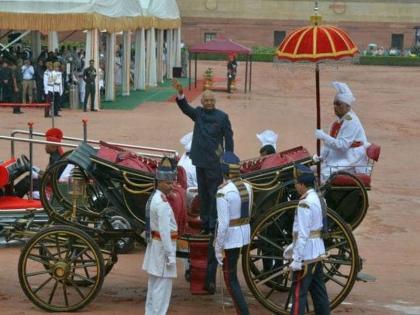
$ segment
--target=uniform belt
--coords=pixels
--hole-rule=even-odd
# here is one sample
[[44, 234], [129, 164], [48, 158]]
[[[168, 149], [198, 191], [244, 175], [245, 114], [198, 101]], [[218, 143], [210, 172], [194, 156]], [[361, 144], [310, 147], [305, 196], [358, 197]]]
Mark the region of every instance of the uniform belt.
[[242, 225], [249, 224], [250, 220], [250, 218], [248, 217], [244, 218], [233, 219], [229, 221], [229, 227], [233, 227]]
[[351, 148], [355, 148], [359, 147], [363, 145], [363, 142], [359, 141], [355, 141], [351, 144]]
[[[159, 240], [161, 240], [161, 237], [159, 232], [157, 231], [152, 231], [151, 233], [152, 239]], [[170, 235], [171, 239], [172, 240], [176, 240], [178, 239], [178, 235], [177, 231], [171, 231]]]
[[[309, 239], [321, 238], [321, 230], [313, 230], [315, 231], [310, 231], [309, 235]], [[295, 231], [293, 234], [293, 240], [295, 241], [297, 238], [297, 234]]]

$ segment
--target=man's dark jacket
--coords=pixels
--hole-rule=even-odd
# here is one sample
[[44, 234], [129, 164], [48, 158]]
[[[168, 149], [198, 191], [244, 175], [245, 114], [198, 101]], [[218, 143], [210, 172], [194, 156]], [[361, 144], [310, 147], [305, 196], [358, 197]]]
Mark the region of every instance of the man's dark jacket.
[[224, 151], [234, 151], [233, 133], [228, 115], [219, 109], [206, 110], [200, 106], [195, 108], [189, 105], [185, 98], [179, 99], [177, 98], [176, 100], [179, 107], [183, 113], [189, 117], [195, 122], [194, 126], [193, 137], [190, 154], [193, 164], [198, 167], [207, 168], [215, 168], [220, 166], [220, 158]]

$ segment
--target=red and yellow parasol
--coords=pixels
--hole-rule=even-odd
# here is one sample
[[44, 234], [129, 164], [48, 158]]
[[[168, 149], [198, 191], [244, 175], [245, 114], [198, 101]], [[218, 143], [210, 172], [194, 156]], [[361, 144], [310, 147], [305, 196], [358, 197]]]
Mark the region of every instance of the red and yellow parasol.
[[[276, 53], [279, 59], [285, 59], [293, 62], [302, 61], [307, 61], [316, 63], [315, 73], [316, 77], [316, 97], [317, 119], [317, 129], [321, 129], [320, 112], [320, 99], [319, 76], [319, 62], [323, 60], [337, 60], [346, 57], [354, 56], [358, 51], [357, 47], [346, 32], [337, 27], [328, 25], [320, 25], [321, 21], [321, 16], [316, 15], [311, 17], [311, 25], [306, 27], [300, 28], [290, 33], [283, 41], [280, 45]], [[317, 154], [320, 155], [320, 141], [317, 139]]]

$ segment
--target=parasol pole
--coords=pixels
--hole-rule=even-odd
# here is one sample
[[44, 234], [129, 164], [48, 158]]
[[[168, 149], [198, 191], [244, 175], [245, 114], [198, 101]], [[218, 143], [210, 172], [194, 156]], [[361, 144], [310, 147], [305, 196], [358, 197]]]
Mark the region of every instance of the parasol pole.
[[[320, 79], [319, 68], [319, 64], [317, 61], [315, 71], [316, 91], [316, 107], [317, 117], [316, 128], [319, 129], [321, 128], [321, 123], [320, 110], [321, 112], [320, 105]], [[317, 153], [317, 155], [320, 156], [320, 141], [318, 138], [316, 141]], [[321, 167], [319, 162], [317, 165], [317, 169], [318, 181], [320, 180], [320, 175]]]
[[[317, 120], [316, 124], [317, 129], [321, 129], [320, 105], [320, 79], [319, 68], [319, 64], [320, 63], [316, 62], [315, 74], [316, 88], [316, 102]], [[318, 4], [318, 0], [315, 0], [314, 13], [315, 17], [313, 21], [314, 25], [318, 25], [320, 21], [320, 17], [318, 17], [318, 12], [319, 8]], [[320, 183], [321, 167], [320, 163], [317, 163], [317, 169], [318, 183]], [[317, 156], [320, 156], [320, 141], [318, 138], [316, 141], [317, 152]]]

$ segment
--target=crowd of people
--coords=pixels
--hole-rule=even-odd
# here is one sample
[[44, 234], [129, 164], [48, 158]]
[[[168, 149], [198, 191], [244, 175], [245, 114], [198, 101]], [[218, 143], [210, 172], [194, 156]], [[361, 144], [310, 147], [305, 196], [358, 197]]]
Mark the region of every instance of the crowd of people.
[[[9, 51], [0, 56], [0, 103], [41, 103], [50, 102], [54, 104], [53, 110], [45, 112], [45, 116], [54, 115], [58, 116], [63, 104], [69, 102], [69, 94], [70, 86], [73, 84], [78, 86], [79, 98], [84, 104], [84, 108], [86, 111], [86, 102], [85, 98], [90, 96], [92, 105], [94, 101], [94, 90], [92, 88], [92, 77], [94, 81], [96, 79], [92, 75], [86, 76], [85, 65], [85, 51], [81, 48], [67, 46], [62, 46], [61, 48], [54, 51], [43, 50], [39, 56], [31, 56], [30, 52], [11, 47]], [[104, 72], [103, 67], [101, 64], [99, 69], [94, 72], [98, 71], [101, 93], [104, 94]], [[13, 113], [19, 114], [24, 112], [17, 106], [13, 108]]]

